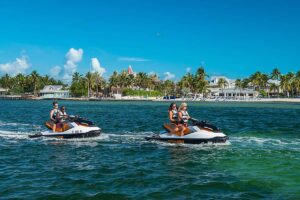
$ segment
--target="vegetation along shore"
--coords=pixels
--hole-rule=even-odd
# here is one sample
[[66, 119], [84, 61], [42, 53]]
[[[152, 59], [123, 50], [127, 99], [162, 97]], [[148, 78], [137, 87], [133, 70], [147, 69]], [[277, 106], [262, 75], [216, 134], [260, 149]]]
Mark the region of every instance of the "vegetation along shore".
[[[20, 95], [38, 99], [43, 96], [42, 92], [48, 86], [61, 86], [59, 90], [68, 92], [68, 95], [60, 98], [77, 100], [80, 99], [112, 99], [135, 100], [149, 99], [154, 100], [169, 100], [167, 99], [218, 101], [226, 100], [233, 101], [243, 100], [286, 101], [298, 102], [300, 94], [300, 71], [282, 74], [277, 67], [270, 74], [262, 73], [258, 71], [242, 79], [229, 79], [223, 76], [209, 76], [203, 67], [199, 67], [195, 73], [186, 73], [179, 81], [167, 80], [161, 80], [157, 74], [148, 74], [144, 72], [135, 73], [131, 70], [124, 70], [120, 72], [114, 71], [112, 75], [107, 79], [103, 78], [99, 73], [88, 72], [84, 75], [77, 72], [73, 74], [71, 83], [66, 83], [61, 80], [56, 80], [46, 75], [42, 76], [36, 70], [27, 75], [23, 74], [17, 74], [16, 76], [4, 75], [0, 77], [0, 96], [16, 96]], [[59, 96], [53, 96], [53, 98], [59, 98]]]

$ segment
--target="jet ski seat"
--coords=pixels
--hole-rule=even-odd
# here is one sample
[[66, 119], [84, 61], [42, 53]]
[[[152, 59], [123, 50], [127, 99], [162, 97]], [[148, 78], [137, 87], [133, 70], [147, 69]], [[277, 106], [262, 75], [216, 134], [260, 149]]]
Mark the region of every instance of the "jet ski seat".
[[[181, 132], [179, 131], [176, 132], [173, 130], [175, 130], [176, 126], [177, 125], [173, 124], [169, 123], [170, 124], [165, 124], [164, 123], [163, 128], [170, 133], [174, 133], [179, 136], [181, 135]], [[186, 135], [192, 132], [192, 130], [191, 130], [187, 127], [188, 128], [184, 131], [184, 135]]]
[[[56, 125], [56, 132], [63, 132], [71, 128], [70, 127], [68, 124], [69, 123], [59, 123], [57, 124]], [[48, 129], [52, 130], [53, 129], [53, 125], [54, 125], [53, 121], [48, 121], [44, 123], [46, 124], [45, 125]]]

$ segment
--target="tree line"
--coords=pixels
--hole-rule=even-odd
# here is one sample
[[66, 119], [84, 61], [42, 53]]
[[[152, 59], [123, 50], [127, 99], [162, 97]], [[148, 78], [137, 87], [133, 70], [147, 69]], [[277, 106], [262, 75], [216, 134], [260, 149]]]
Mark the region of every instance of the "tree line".
[[20, 73], [15, 76], [11, 76], [7, 74], [3, 75], [0, 79], [0, 87], [7, 89], [8, 89], [9, 94], [24, 94], [28, 93], [29, 94], [33, 94], [37, 97], [39, 90], [41, 90], [46, 85], [62, 85], [66, 87], [67, 85], [63, 83], [63, 82], [59, 80], [55, 80], [55, 79], [47, 75], [43, 76], [39, 75], [35, 69], [34, 71], [27, 75]]
[[[203, 67], [199, 67], [195, 73], [187, 73], [177, 82], [170, 80], [161, 80], [157, 74], [148, 74], [144, 72], [140, 72], [134, 75], [129, 73], [125, 70], [120, 72], [114, 71], [112, 75], [107, 79], [104, 79], [98, 72], [88, 72], [84, 75], [76, 71], [72, 76], [72, 80], [70, 85], [64, 84], [62, 81], [53, 79], [47, 75], [43, 76], [39, 75], [36, 70], [27, 75], [22, 74], [18, 74], [15, 76], [10, 76], [6, 74], [0, 78], [0, 86], [8, 89], [10, 94], [17, 94], [30, 93], [38, 96], [38, 91], [42, 89], [45, 85], [62, 85], [70, 90], [73, 97], [94, 96], [110, 96], [116, 93], [123, 93], [123, 95], [158, 96], [174, 95], [175, 96], [185, 96], [189, 94], [203, 94], [204, 96], [208, 94], [211, 87], [208, 80], [209, 76], [208, 75]], [[258, 71], [243, 79], [235, 79], [235, 88], [239, 90], [247, 88], [252, 88], [261, 93], [262, 95], [267, 96], [271, 93], [282, 96], [290, 97], [300, 95], [300, 69], [297, 73], [289, 72], [283, 75], [277, 67], [269, 74], [262, 73]], [[227, 87], [229, 84], [226, 79], [220, 78], [217, 84], [218, 87], [223, 89]], [[269, 80], [275, 80], [272, 82]]]

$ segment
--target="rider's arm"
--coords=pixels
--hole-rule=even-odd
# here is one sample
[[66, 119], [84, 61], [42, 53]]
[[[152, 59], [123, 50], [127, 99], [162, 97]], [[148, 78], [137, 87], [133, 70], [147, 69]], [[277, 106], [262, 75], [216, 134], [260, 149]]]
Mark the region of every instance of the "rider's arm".
[[191, 118], [188, 112], [186, 113], [188, 114], [187, 119], [190, 119]]
[[178, 112], [178, 115], [179, 123], [182, 119], [182, 113], [180, 112]]
[[61, 116], [61, 112], [57, 112], [56, 117], [56, 119], [60, 120], [62, 115]]
[[54, 110], [51, 110], [50, 115], [50, 119], [54, 121], [56, 119], [53, 119]]

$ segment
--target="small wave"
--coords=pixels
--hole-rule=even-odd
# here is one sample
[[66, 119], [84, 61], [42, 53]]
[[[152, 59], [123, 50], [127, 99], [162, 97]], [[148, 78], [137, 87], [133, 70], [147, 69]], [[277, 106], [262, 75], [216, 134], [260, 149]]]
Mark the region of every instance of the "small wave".
[[0, 127], [3, 126], [19, 126], [17, 127], [22, 126], [34, 126], [31, 124], [22, 123], [8, 122], [4, 122], [0, 121]]
[[290, 139], [292, 138], [271, 138], [253, 137], [231, 137], [230, 139], [233, 144], [238, 144], [244, 146], [254, 145], [262, 147], [270, 147], [285, 148], [287, 147], [291, 149], [296, 149], [300, 150], [300, 139], [298, 138]]
[[230, 146], [231, 144], [231, 142], [229, 141], [224, 142], [226, 143], [212, 143], [212, 142], [196, 144], [176, 143], [172, 143], [159, 141], [147, 141], [147, 142], [155, 144], [158, 144], [165, 147], [185, 147], [193, 149], [202, 149], [209, 148], [209, 149], [213, 147], [223, 147]]
[[28, 138], [28, 135], [33, 133], [27, 132], [18, 132], [12, 131], [0, 130], [0, 137], [4, 138], [13, 139], [24, 139]]

